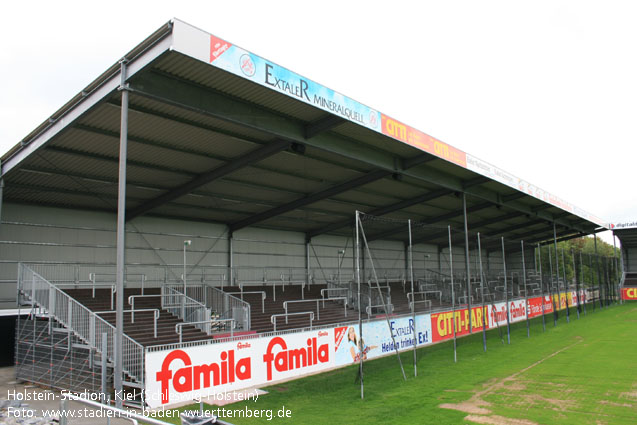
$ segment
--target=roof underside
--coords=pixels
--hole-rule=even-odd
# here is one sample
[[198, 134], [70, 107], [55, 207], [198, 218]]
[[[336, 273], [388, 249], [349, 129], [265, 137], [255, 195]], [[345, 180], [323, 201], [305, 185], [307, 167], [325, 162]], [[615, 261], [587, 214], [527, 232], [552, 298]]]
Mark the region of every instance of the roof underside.
[[[150, 215], [227, 224], [232, 232], [250, 226], [302, 232], [311, 238], [325, 233], [350, 236], [355, 210], [432, 225], [419, 241], [442, 244], [447, 240], [435, 226], [463, 227], [462, 193], [466, 194], [469, 229], [481, 233], [536, 243], [553, 237], [553, 222], [559, 238], [595, 232], [596, 224], [497, 182], [422, 151], [174, 51], [167, 51], [130, 79], [127, 185], [127, 219]], [[70, 208], [117, 212], [121, 101], [121, 91], [114, 90], [4, 174], [4, 201]], [[383, 232], [376, 236], [385, 239], [403, 239], [402, 232]]]

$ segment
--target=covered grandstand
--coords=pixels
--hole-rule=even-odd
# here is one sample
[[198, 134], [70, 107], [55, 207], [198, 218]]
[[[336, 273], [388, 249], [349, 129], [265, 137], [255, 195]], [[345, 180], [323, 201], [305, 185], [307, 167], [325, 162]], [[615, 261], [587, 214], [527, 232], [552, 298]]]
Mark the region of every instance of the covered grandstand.
[[[1, 158], [2, 172], [2, 296], [5, 307], [29, 312], [17, 325], [16, 359], [18, 378], [60, 388], [88, 388], [95, 391], [147, 389], [163, 395], [170, 378], [164, 363], [177, 348], [214, 352], [220, 368], [230, 368], [230, 352], [217, 341], [247, 348], [265, 334], [272, 341], [289, 330], [315, 329], [320, 342], [307, 338], [308, 373], [318, 369], [324, 357], [320, 340], [322, 328], [341, 333], [361, 316], [371, 324], [375, 318], [414, 316], [414, 334], [436, 315], [461, 307], [469, 311], [466, 332], [487, 330], [487, 313], [497, 325], [531, 317], [530, 296], [544, 299], [535, 305], [543, 313], [580, 305], [588, 300], [615, 299], [616, 264], [605, 260], [598, 264], [598, 288], [582, 273], [575, 279], [567, 279], [564, 264], [583, 271], [584, 261], [573, 253], [557, 252], [556, 242], [607, 230], [600, 219], [515, 176], [383, 114], [179, 20], [170, 21], [136, 47]], [[219, 378], [219, 389], [241, 388], [233, 382], [248, 374], [237, 350], [237, 369]], [[432, 329], [423, 344], [450, 337]], [[552, 268], [542, 270], [543, 254]], [[521, 302], [524, 313], [509, 310]], [[479, 305], [480, 316], [474, 316], [472, 305]], [[152, 400], [153, 407], [169, 399]]]

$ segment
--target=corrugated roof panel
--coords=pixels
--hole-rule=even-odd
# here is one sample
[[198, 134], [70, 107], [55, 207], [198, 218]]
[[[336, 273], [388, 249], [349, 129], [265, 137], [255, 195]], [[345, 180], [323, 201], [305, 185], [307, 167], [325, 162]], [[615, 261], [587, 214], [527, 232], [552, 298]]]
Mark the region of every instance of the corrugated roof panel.
[[[236, 157], [260, 146], [259, 144], [203, 128], [174, 121], [151, 114], [138, 112], [132, 109], [129, 113], [129, 142], [137, 141], [151, 147], [159, 145], [178, 151], [186, 151], [216, 157], [222, 159]], [[101, 130], [105, 130], [111, 134], [110, 138], [119, 146], [119, 117], [120, 111], [118, 107], [107, 104], [94, 113], [87, 116], [80, 121], [80, 127], [87, 135], [95, 134]]]
[[245, 137], [249, 139], [261, 140], [265, 141], [272, 140], [272, 136], [264, 132], [217, 119], [213, 117], [188, 110], [139, 96], [131, 96], [132, 109], [142, 109], [149, 113], [162, 116], [179, 121], [189, 123], [222, 132], [237, 135], [237, 137]]
[[368, 184], [363, 187], [364, 189], [389, 196], [407, 199], [416, 197], [428, 192], [427, 190], [421, 187], [417, 187], [399, 182], [389, 177]]
[[200, 220], [218, 223], [226, 223], [241, 219], [244, 215], [223, 211], [217, 211], [210, 209], [202, 209], [194, 208], [188, 209], [170, 204], [166, 204], [152, 210], [149, 214], [167, 217], [178, 217], [182, 218]]
[[117, 174], [117, 162], [106, 161], [88, 156], [61, 152], [44, 149], [38, 156], [30, 158], [29, 162], [24, 166], [27, 168], [38, 168], [51, 170], [55, 170], [62, 173], [66, 170], [79, 174], [88, 174], [116, 178]]
[[65, 132], [52, 143], [43, 149], [48, 152], [50, 147], [60, 147], [93, 155], [105, 156], [116, 159], [119, 157], [119, 140], [101, 134], [93, 133], [71, 129]]
[[402, 200], [402, 199], [390, 196], [377, 195], [373, 195], [369, 193], [365, 193], [360, 191], [350, 191], [334, 196], [333, 199], [355, 203], [358, 203], [366, 205], [370, 205], [375, 207], [388, 205], [393, 204]]
[[312, 180], [323, 180], [327, 183], [331, 183], [335, 184], [350, 180], [361, 175], [349, 169], [327, 164], [325, 162], [307, 157], [303, 155], [297, 155], [283, 151], [282, 153], [265, 159], [261, 163], [267, 166], [281, 171], [303, 176], [307, 175]]
[[232, 174], [232, 179], [254, 185], [257, 185], [261, 182], [267, 182], [268, 185], [283, 190], [287, 190], [291, 192], [304, 191], [308, 191], [305, 193], [312, 193], [323, 188], [324, 184], [290, 176], [278, 174], [256, 169], [242, 169]]
[[225, 162], [205, 157], [176, 151], [159, 147], [153, 147], [143, 144], [141, 144], [130, 141], [128, 145], [128, 156], [131, 161], [142, 161], [155, 166], [170, 168], [181, 168], [195, 174], [201, 174], [225, 164]]
[[360, 161], [355, 160], [336, 155], [327, 151], [321, 150], [310, 146], [306, 146], [306, 156], [311, 157], [317, 160], [326, 162], [327, 163], [344, 168], [361, 172], [368, 171], [370, 168], [369, 164], [366, 164]]
[[356, 205], [335, 201], [331, 199], [325, 199], [311, 204], [307, 207], [314, 209], [321, 210], [327, 213], [332, 213], [336, 215], [340, 215], [347, 214], [345, 215], [354, 214], [355, 209], [366, 209], [369, 207], [366, 205]]
[[288, 202], [299, 196], [294, 193], [278, 190], [270, 189], [266, 187], [260, 188], [251, 185], [243, 184], [239, 182], [229, 181], [222, 179], [202, 187], [201, 190], [204, 192], [210, 191], [219, 195], [236, 196], [242, 198], [267, 201], [274, 203]]
[[195, 207], [200, 208], [228, 211], [245, 214], [253, 214], [261, 211], [265, 208], [269, 208], [269, 206], [256, 202], [241, 202], [222, 197], [214, 197], [189, 194], [181, 197], [176, 200], [177, 203], [185, 208]]
[[243, 100], [250, 103], [263, 106], [271, 110], [302, 121], [309, 122], [316, 120], [327, 113], [269, 89], [199, 61], [176, 54], [165, 56], [155, 64], [154, 68], [171, 74]]

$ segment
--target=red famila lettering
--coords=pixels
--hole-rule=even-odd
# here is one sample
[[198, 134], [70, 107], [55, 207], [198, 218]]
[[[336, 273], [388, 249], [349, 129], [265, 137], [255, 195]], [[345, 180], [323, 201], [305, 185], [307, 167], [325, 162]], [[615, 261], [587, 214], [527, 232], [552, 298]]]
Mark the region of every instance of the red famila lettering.
[[[269, 342], [266, 353], [262, 357], [267, 366], [267, 381], [272, 381], [272, 369], [273, 363], [276, 371], [281, 372], [312, 366], [321, 363], [329, 362], [329, 350], [328, 343], [318, 346], [317, 342], [317, 338], [308, 338], [306, 347], [288, 350], [287, 344], [282, 337], [275, 337]], [[274, 353], [276, 346], [280, 347], [281, 351]]]
[[[161, 400], [163, 405], [169, 402], [170, 383], [176, 392], [187, 392], [204, 388], [221, 385], [235, 382], [235, 380], [246, 380], [251, 378], [251, 363], [249, 357], [242, 358], [235, 362], [234, 350], [223, 351], [220, 356], [221, 362], [191, 366], [191, 360], [187, 353], [182, 350], [174, 350], [165, 357], [160, 371], [156, 373], [156, 380], [161, 383]], [[173, 360], [180, 360], [185, 366], [174, 371], [169, 368]]]

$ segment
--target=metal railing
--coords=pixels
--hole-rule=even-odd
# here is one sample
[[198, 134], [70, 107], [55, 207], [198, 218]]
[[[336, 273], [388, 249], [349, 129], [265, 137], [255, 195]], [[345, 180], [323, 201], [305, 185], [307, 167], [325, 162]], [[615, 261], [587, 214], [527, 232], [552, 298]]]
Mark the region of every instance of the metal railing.
[[[215, 325], [217, 325], [219, 330], [220, 324], [228, 322], [230, 323], [230, 338], [234, 337], [235, 322], [234, 319], [210, 319], [212, 320], [198, 322], [182, 323], [177, 323], [175, 326], [175, 331], [179, 336], [179, 343], [182, 344], [182, 338], [183, 326], [187, 326], [197, 324], [206, 324], [207, 332], [206, 330], [207, 335], [210, 335]], [[220, 330], [222, 331], [226, 329]]]
[[62, 282], [54, 285], [54, 286], [59, 287], [67, 287], [75, 289], [84, 287], [89, 286], [92, 288], [92, 297], [95, 298], [95, 291], [96, 287], [101, 287], [110, 288], [110, 306], [111, 310], [114, 309], [116, 289], [116, 285], [112, 283], [100, 282], [93, 283], [89, 282], [66, 283]]
[[381, 304], [377, 305], [372, 305], [366, 306], [365, 310], [367, 315], [370, 316], [373, 314], [373, 309], [381, 309], [382, 307], [383, 311], [378, 314], [384, 314], [385, 310], [389, 307], [389, 312], [386, 314], [393, 314], [394, 308], [393, 304], [383, 305], [384, 304]]
[[[87, 344], [101, 353], [102, 348], [98, 341], [100, 335], [106, 332], [108, 343], [106, 356], [113, 362], [115, 350], [115, 327], [54, 285], [46, 279], [25, 265], [20, 262], [18, 274], [18, 293], [45, 311], [49, 317], [53, 318], [67, 328]], [[134, 381], [143, 382], [144, 364], [144, 350], [143, 346], [124, 334], [122, 352], [123, 350], [123, 369]]]
[[[123, 313], [131, 313], [131, 323], [135, 324], [134, 323], [134, 312], [142, 313], [143, 312], [154, 312], [154, 338], [157, 338], [157, 322], [160, 316], [160, 309], [145, 308], [143, 309], [135, 309], [123, 310]], [[106, 314], [114, 314], [117, 312], [113, 310], [107, 311], [97, 311], [93, 312], [97, 315]]]
[[[189, 284], [187, 287], [187, 296], [200, 303], [210, 310], [212, 315], [216, 316], [219, 319], [234, 319], [236, 324], [236, 329], [249, 330], [251, 325], [251, 308], [250, 304], [216, 287], [208, 285], [207, 283], [200, 284]], [[183, 286], [179, 285], [170, 285], [171, 288], [176, 289], [179, 293]]]
[[[320, 290], [321, 297], [323, 301], [323, 308], [325, 305], [325, 293], [328, 293], [328, 300], [330, 299], [329, 294], [331, 292], [342, 292], [344, 291], [349, 294], [349, 288], [333, 287], [331, 288], [325, 288]], [[345, 302], [346, 306], [349, 298], [349, 297], [345, 296], [342, 297], [346, 298]]]
[[211, 317], [211, 311], [207, 308], [205, 304], [183, 293], [183, 285], [166, 285], [161, 288], [161, 296], [162, 308], [167, 310], [185, 322], [191, 322], [207, 320]]
[[246, 294], [260, 294], [262, 295], [261, 299], [262, 309], [262, 313], [266, 312], [265, 311], [264, 305], [265, 307], [266, 292], [264, 291], [241, 291], [239, 292], [223, 292], [226, 294], [231, 295], [235, 295], [240, 294], [240, 300], [243, 301], [243, 295]]
[[431, 300], [427, 299], [422, 300], [410, 301], [409, 302], [409, 307], [411, 310], [413, 305], [415, 309], [415, 304], [424, 303], [428, 308], [430, 311], [432, 308], [432, 304]]
[[314, 319], [314, 312], [310, 311], [306, 311], [308, 312], [297, 312], [289, 313], [275, 314], [271, 316], [271, 322], [274, 326], [274, 331], [276, 331], [276, 318], [279, 317], [286, 317], [286, 324], [288, 316], [297, 315], [309, 315], [310, 317], [310, 331], [312, 328], [312, 323]]
[[[89, 274], [89, 279], [92, 283], [93, 291], [92, 295], [95, 297], [95, 286], [104, 283], [114, 285], [114, 281], [116, 278], [116, 273], [99, 273], [93, 272]], [[132, 283], [139, 282], [136, 280], [130, 282], [129, 277], [138, 277], [141, 284], [141, 293], [144, 294], [144, 287], [146, 279], [146, 275], [143, 273], [125, 273], [124, 278], [124, 283]], [[99, 282], [98, 279], [100, 277], [107, 277], [108, 281], [103, 282]]]
[[432, 301], [426, 297], [429, 294], [434, 294], [438, 295], [438, 299], [440, 306], [442, 302], [442, 291], [436, 290], [430, 290], [428, 291], [424, 291], [408, 292], [407, 294], [407, 298], [410, 303], [415, 300], [415, 295], [420, 295], [422, 299], [427, 300]]

